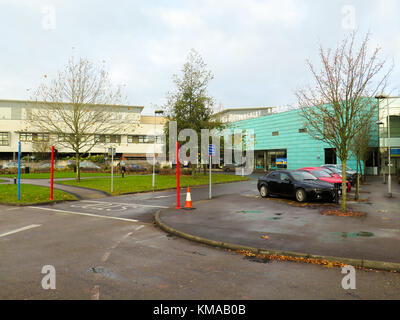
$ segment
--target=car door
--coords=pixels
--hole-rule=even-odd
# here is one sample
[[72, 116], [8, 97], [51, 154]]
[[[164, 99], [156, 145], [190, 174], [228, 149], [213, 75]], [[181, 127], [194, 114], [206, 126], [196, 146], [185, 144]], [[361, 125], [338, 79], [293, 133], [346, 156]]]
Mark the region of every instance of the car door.
[[278, 190], [279, 188], [279, 194], [284, 195], [292, 195], [293, 193], [293, 183], [291, 178], [288, 173], [281, 172], [280, 174], [279, 185]]
[[270, 174], [269, 174], [267, 178], [269, 191], [271, 193], [276, 194], [280, 193], [278, 192], [279, 182], [279, 174], [278, 172], [274, 172]]

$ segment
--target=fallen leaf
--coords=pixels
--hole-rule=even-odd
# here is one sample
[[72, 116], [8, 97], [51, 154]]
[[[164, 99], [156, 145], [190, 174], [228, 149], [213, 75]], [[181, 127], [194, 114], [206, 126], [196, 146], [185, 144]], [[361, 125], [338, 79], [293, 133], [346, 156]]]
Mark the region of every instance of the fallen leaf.
[[264, 236], [261, 236], [261, 238], [268, 240], [269, 238], [270, 237], [266, 235], [262, 235]]

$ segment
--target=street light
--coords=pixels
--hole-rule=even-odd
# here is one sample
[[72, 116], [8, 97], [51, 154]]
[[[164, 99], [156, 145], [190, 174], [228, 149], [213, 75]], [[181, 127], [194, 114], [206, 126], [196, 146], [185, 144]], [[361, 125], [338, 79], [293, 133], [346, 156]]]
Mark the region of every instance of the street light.
[[[388, 165], [389, 169], [388, 174], [388, 197], [390, 198], [392, 197], [391, 184], [391, 154], [390, 133], [390, 122], [389, 101], [389, 96], [384, 94], [379, 94], [374, 98], [378, 99], [378, 113], [379, 111], [379, 104], [380, 100], [386, 99], [387, 101], [387, 128], [388, 158]], [[379, 125], [383, 125], [383, 121], [378, 121], [377, 124]], [[384, 179], [385, 181], [385, 177], [384, 175]]]
[[154, 132], [153, 149], [153, 167], [152, 184], [152, 188], [154, 193], [155, 187], [155, 170], [156, 158], [155, 153], [156, 135], [156, 118], [157, 114], [162, 114], [165, 112], [161, 110], [155, 110], [154, 121]]

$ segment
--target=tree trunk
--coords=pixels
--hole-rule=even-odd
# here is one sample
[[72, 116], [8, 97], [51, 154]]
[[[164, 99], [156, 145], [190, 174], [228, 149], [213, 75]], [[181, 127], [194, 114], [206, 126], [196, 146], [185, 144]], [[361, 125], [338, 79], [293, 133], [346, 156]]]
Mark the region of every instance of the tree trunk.
[[76, 152], [76, 180], [79, 184], [80, 180], [80, 156], [79, 152]]
[[356, 163], [357, 168], [356, 172], [357, 172], [356, 190], [355, 195], [355, 200], [357, 201], [359, 198], [359, 172], [358, 170], [360, 166], [360, 160], [357, 159], [357, 165]]
[[346, 180], [347, 182], [346, 167], [346, 160], [342, 160], [342, 199], [341, 208], [342, 212], [346, 212], [347, 210], [347, 203], [346, 205], [347, 197], [347, 185]]

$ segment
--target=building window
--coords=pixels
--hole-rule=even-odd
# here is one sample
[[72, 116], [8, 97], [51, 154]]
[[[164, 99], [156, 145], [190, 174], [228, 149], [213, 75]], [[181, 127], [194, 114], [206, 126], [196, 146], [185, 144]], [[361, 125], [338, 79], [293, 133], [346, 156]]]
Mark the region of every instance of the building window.
[[96, 143], [120, 143], [121, 141], [121, 136], [119, 135], [95, 135], [95, 139], [94, 137]]
[[32, 133], [20, 133], [19, 136], [19, 140], [22, 141], [32, 141]]
[[128, 143], [136, 143], [140, 142], [138, 140], [138, 136], [132, 135], [128, 135], [127, 140]]
[[20, 133], [19, 136], [20, 141], [29, 142], [35, 141], [33, 142], [40, 141], [49, 141], [49, 134], [47, 133]]
[[69, 140], [69, 134], [59, 134], [58, 137], [58, 142], [68, 142]]
[[8, 132], [0, 132], [0, 146], [9, 146], [10, 144], [10, 136]]
[[299, 128], [299, 133], [306, 133], [307, 131], [307, 129], [305, 128], [301, 128], [300, 130]]
[[279, 134], [279, 132], [277, 131], [273, 132], [272, 131], [272, 136], [278, 136]]

